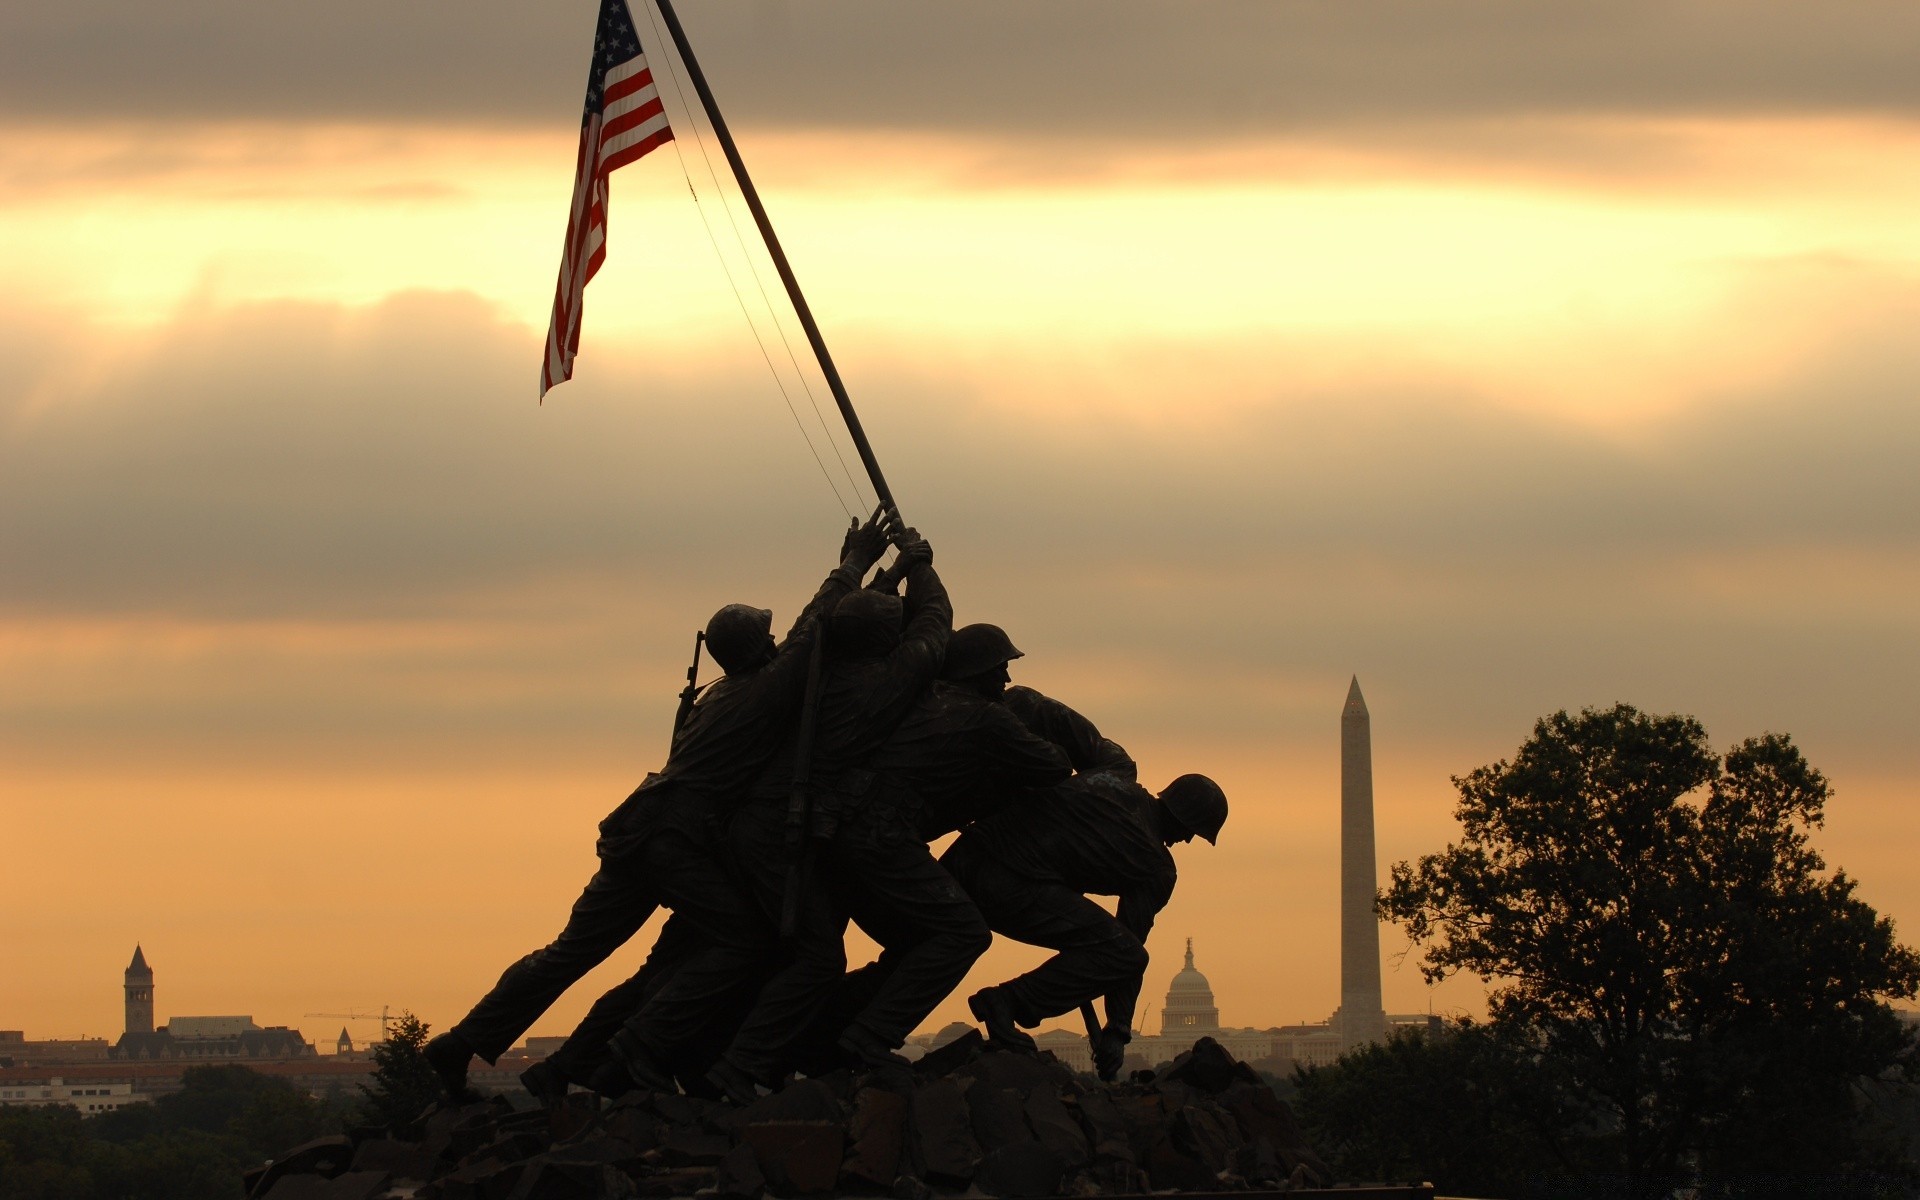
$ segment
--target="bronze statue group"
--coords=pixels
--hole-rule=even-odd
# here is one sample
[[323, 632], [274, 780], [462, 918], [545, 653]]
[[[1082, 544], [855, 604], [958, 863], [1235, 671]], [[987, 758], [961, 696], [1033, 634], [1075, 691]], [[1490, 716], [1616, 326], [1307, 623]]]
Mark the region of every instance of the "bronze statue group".
[[[1176, 884], [1172, 844], [1217, 836], [1228, 811], [1222, 790], [1203, 775], [1181, 775], [1155, 796], [1140, 786], [1129, 754], [1065, 704], [1009, 682], [1008, 664], [1022, 654], [996, 625], [952, 626], [952, 607], [927, 542], [887, 513], [847, 532], [840, 561], [778, 644], [769, 611], [732, 603], [712, 615], [703, 643], [725, 674], [681, 708], [667, 760], [599, 825], [598, 866], [554, 941], [514, 963], [464, 1018], [424, 1048], [450, 1094], [464, 1096], [472, 1056], [494, 1062], [571, 986], [630, 939], [659, 907], [670, 912], [641, 970], [598, 1000], [564, 1045], [521, 1077], [533, 1094], [553, 1099], [577, 1083], [603, 1095], [678, 1090], [745, 1103], [791, 1076], [904, 1062], [895, 1052], [999, 935], [1058, 952], [1037, 968], [968, 998], [992, 1045], [1032, 1051], [1025, 1028], [1077, 1009], [1086, 1015], [1096, 1068], [1107, 1079], [1120, 1070], [1148, 957], [1143, 943]], [[843, 938], [850, 919], [883, 948], [876, 961], [849, 973]], [[937, 860], [929, 843], [960, 833]], [[891, 544], [897, 557], [864, 584]], [[1118, 897], [1113, 915], [1088, 895]]]

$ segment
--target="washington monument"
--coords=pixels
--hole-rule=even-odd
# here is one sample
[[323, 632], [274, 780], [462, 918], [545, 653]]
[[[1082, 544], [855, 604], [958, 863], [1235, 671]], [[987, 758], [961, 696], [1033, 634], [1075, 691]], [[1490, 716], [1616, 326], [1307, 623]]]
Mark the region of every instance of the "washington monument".
[[1335, 1020], [1343, 1052], [1363, 1044], [1385, 1040], [1385, 1020], [1380, 977], [1378, 920], [1374, 907], [1376, 884], [1370, 715], [1355, 676], [1341, 714], [1341, 1001]]

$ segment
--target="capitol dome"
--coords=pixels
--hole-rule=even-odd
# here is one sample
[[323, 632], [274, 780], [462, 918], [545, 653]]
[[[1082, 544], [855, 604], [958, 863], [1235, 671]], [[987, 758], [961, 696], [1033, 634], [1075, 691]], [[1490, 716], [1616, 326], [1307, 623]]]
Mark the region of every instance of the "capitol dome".
[[1187, 941], [1185, 964], [1172, 980], [1162, 1010], [1161, 1036], [1196, 1035], [1217, 1032], [1220, 1028], [1218, 1011], [1209, 982], [1195, 967], [1192, 941], [1191, 937]]

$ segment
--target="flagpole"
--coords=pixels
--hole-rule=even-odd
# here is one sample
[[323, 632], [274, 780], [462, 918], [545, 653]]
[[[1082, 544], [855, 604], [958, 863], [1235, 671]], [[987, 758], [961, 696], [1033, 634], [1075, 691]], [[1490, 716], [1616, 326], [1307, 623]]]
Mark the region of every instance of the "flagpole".
[[674, 10], [670, 0], [654, 0], [737, 181], [826, 380], [881, 505], [897, 512], [894, 499], [824, 340], [745, 165]]

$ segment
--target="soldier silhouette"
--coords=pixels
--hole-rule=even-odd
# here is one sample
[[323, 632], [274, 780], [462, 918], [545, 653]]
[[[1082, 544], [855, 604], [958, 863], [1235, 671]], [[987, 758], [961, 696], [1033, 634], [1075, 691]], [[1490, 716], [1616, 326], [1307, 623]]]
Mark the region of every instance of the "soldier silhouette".
[[[823, 582], [781, 644], [773, 642], [770, 611], [737, 604], [716, 611], [706, 630], [706, 645], [726, 674], [700, 696], [674, 735], [667, 762], [602, 822], [596, 849], [601, 865], [576, 900], [563, 930], [551, 943], [514, 963], [465, 1017], [425, 1046], [426, 1057], [451, 1095], [467, 1093], [466, 1074], [473, 1055], [493, 1063], [572, 984], [628, 941], [659, 906], [671, 909], [674, 938], [662, 940], [685, 948], [655, 986], [629, 989], [646, 1000], [609, 1044], [632, 1081], [671, 1092], [670, 1066], [675, 1046], [698, 1041], [734, 991], [763, 968], [774, 949], [773, 929], [715, 856], [719, 830], [749, 783], [776, 750], [797, 715], [813, 646], [828, 615], [885, 551], [893, 520], [878, 515], [846, 536], [839, 565]], [[626, 1012], [615, 1004], [594, 1006], [599, 1027], [578, 1034], [576, 1061], [590, 1058], [593, 1047]]]

